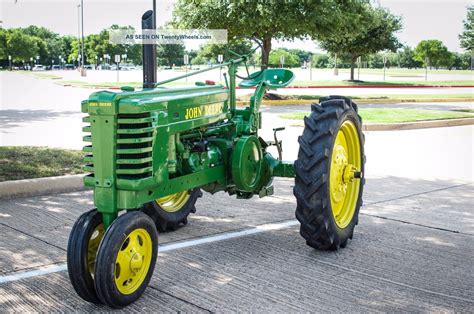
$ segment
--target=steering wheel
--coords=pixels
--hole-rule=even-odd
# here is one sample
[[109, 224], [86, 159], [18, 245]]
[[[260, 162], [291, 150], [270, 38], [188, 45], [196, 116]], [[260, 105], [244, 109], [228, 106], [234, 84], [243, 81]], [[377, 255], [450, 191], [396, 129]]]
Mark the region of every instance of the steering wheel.
[[[264, 70], [260, 70], [254, 73], [250, 74], [248, 67], [247, 61], [245, 59], [244, 64], [246, 69], [247, 75], [247, 77], [236, 75], [239, 79], [246, 80], [250, 80], [255, 79], [262, 75]], [[261, 41], [254, 37], [244, 37], [251, 40], [252, 41], [256, 42], [257, 46], [251, 50], [252, 51], [248, 54], [250, 55], [254, 53], [258, 48], [262, 49], [263, 46]], [[229, 49], [228, 48], [228, 52], [238, 57], [242, 57], [242, 56], [233, 51]]]

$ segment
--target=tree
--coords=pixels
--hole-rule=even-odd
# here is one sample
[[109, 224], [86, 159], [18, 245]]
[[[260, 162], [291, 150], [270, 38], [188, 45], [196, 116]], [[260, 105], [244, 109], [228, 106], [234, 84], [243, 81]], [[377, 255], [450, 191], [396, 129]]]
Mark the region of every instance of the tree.
[[7, 59], [11, 54], [13, 62], [23, 62], [21, 61], [29, 62], [30, 58], [35, 58], [39, 52], [38, 42], [35, 37], [30, 36], [25, 34], [19, 29], [14, 29], [6, 30], [0, 29], [0, 39], [1, 45], [0, 54], [0, 59]]
[[453, 54], [453, 61], [450, 67], [458, 70], [463, 70], [470, 69], [471, 56], [470, 52], [462, 54], [456, 53]]
[[467, 15], [467, 19], [463, 21], [464, 27], [464, 28], [463, 32], [459, 35], [460, 43], [461, 47], [468, 51], [474, 52], [474, 6], [469, 6], [468, 9]]
[[297, 38], [305, 38], [309, 36], [325, 38], [326, 36], [337, 37], [341, 32], [337, 31], [340, 25], [354, 24], [345, 30], [350, 33], [357, 28], [357, 22], [350, 18], [354, 7], [367, 0], [350, 1], [344, 0], [304, 1], [286, 1], [280, 0], [267, 3], [256, 1], [236, 1], [226, 0], [218, 1], [206, 0], [202, 1], [186, 0], [178, 0], [173, 11], [173, 25], [182, 28], [215, 29], [227, 29], [229, 40], [245, 37], [255, 37], [263, 43], [261, 59], [262, 68], [266, 68], [272, 45], [272, 39], [282, 39], [291, 40]]
[[405, 68], [410, 68], [408, 69], [422, 67], [423, 63], [419, 61], [414, 59], [414, 53], [413, 49], [407, 46], [406, 46], [397, 52], [398, 63], [400, 67]]
[[183, 65], [184, 63], [183, 57], [185, 53], [185, 46], [182, 44], [166, 44], [157, 46], [157, 52], [158, 64], [164, 64], [168, 66], [179, 65]]
[[311, 66], [317, 68], [326, 68], [330, 67], [331, 62], [330, 61], [330, 57], [326, 54], [314, 54], [312, 57], [312, 61]]
[[274, 67], [276, 67], [280, 66], [280, 62], [282, 55], [284, 58], [284, 66], [287, 67], [295, 67], [300, 65], [300, 61], [298, 55], [297, 55], [286, 50], [281, 48], [275, 50], [270, 53], [268, 64]]
[[359, 15], [363, 17], [361, 24], [362, 27], [355, 36], [350, 34], [337, 37], [329, 37], [320, 41], [320, 46], [329, 52], [341, 54], [346, 53], [350, 54], [351, 64], [350, 80], [354, 80], [354, 69], [357, 58], [365, 54], [372, 54], [384, 50], [394, 51], [401, 46], [394, 34], [402, 28], [401, 18], [390, 13], [387, 9], [381, 8], [373, 8], [369, 5], [365, 5], [360, 7]]
[[448, 50], [446, 46], [439, 40], [424, 40], [419, 43], [415, 49], [414, 54], [415, 60], [422, 62], [426, 66], [433, 66], [437, 68], [441, 66], [445, 66], [447, 67], [452, 60], [452, 54]]
[[292, 54], [297, 56], [300, 64], [304, 64], [304, 62], [307, 62], [311, 61], [313, 53], [310, 52], [305, 50], [297, 49], [289, 49], [283, 48]]
[[199, 57], [203, 60], [213, 61], [215, 63], [219, 54], [223, 55], [224, 60], [226, 60], [237, 57], [229, 51], [232, 51], [240, 55], [247, 55], [251, 53], [252, 49], [252, 44], [250, 41], [241, 39], [234, 39], [236, 40], [229, 41], [229, 43], [225, 45], [221, 44], [208, 44], [201, 46], [198, 52]]

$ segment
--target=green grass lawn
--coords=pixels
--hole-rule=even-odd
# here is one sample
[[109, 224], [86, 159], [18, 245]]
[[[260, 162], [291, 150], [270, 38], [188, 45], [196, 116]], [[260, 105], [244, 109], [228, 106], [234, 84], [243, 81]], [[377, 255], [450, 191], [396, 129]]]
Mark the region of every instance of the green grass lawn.
[[[393, 123], [410, 122], [432, 120], [440, 120], [460, 118], [473, 118], [474, 114], [456, 111], [427, 110], [415, 109], [393, 108], [360, 108], [359, 111], [364, 123]], [[298, 112], [296, 113], [292, 113], [280, 115], [281, 118], [295, 120], [303, 121], [304, 116], [308, 116], [310, 113]]]
[[[387, 94], [383, 95], [371, 94], [361, 94], [363, 95], [351, 96], [347, 96], [356, 101], [361, 99], [366, 100], [397, 100], [404, 101], [408, 100], [439, 99], [468, 99], [470, 100], [474, 98], [474, 94]], [[284, 100], [312, 100], [316, 101], [321, 97], [327, 96], [325, 95], [302, 95], [278, 95]], [[249, 100], [251, 95], [243, 95], [237, 97], [237, 100]]]
[[[386, 75], [393, 76], [425, 76], [425, 68], [412, 69], [402, 68], [386, 68]], [[428, 76], [431, 74], [440, 74], [463, 75], [473, 75], [474, 72], [469, 70], [450, 70], [442, 69], [438, 70], [432, 69], [428, 69]], [[383, 69], [377, 69], [361, 68], [360, 71], [361, 74], [378, 74], [383, 75]], [[349, 73], [351, 69], [339, 69], [339, 73]], [[357, 73], [357, 69], [355, 69], [355, 73]], [[331, 68], [330, 71], [334, 71]], [[318, 68], [314, 70], [319, 70]]]
[[0, 147], [0, 181], [16, 180], [65, 175], [70, 174], [77, 174], [82, 172], [83, 156], [83, 152], [74, 150], [54, 149], [39, 147]]
[[458, 80], [436, 81], [354, 81], [348, 81], [346, 80], [342, 81], [328, 80], [322, 81], [296, 80], [290, 85], [297, 86], [368, 86], [372, 85], [389, 86], [474, 86], [474, 80]]

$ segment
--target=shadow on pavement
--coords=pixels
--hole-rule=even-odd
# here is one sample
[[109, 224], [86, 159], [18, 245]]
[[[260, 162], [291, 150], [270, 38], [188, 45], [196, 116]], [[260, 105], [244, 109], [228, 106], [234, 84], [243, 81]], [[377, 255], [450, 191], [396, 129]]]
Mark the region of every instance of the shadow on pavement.
[[80, 114], [76, 111], [64, 111], [42, 110], [10, 110], [0, 110], [0, 133], [2, 129], [12, 128], [20, 126], [20, 124], [49, 120], [57, 118], [66, 117]]

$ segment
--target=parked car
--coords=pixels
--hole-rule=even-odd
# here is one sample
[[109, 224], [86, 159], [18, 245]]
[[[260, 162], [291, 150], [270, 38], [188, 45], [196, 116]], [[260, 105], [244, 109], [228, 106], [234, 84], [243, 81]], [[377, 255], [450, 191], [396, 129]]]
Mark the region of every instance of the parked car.
[[85, 65], [84, 68], [90, 70], [96, 69], [95, 68], [95, 66], [93, 65]]
[[66, 64], [64, 68], [67, 70], [74, 70], [75, 68], [76, 67], [72, 64]]
[[32, 70], [33, 71], [45, 71], [45, 66], [41, 65], [37, 64], [39, 65], [35, 65]]
[[52, 65], [51, 71], [52, 70], [61, 70], [62, 67], [59, 65]]

